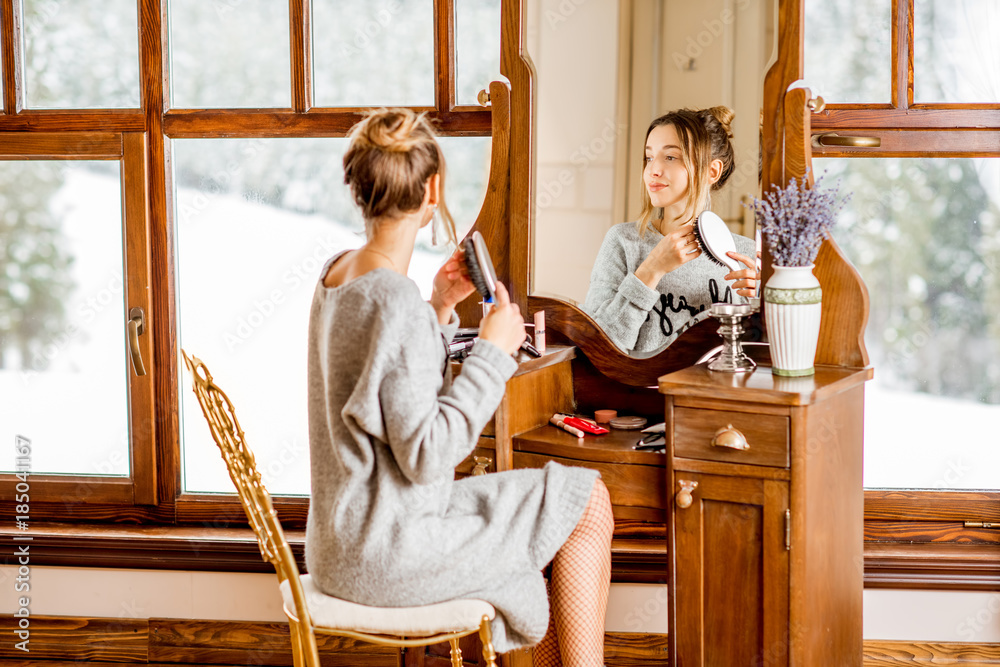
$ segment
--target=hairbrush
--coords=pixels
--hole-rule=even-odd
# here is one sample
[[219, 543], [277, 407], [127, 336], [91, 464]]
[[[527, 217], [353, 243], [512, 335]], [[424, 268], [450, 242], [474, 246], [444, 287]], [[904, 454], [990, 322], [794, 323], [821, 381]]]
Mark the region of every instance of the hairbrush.
[[486, 303], [495, 303], [497, 278], [494, 266], [482, 235], [479, 231], [475, 231], [462, 243], [463, 247], [466, 267], [471, 281]]
[[[462, 243], [467, 271], [471, 281], [486, 303], [496, 303], [496, 286], [498, 281], [493, 263], [484, 239], [479, 231], [475, 231]], [[541, 356], [537, 349], [525, 339], [520, 348], [536, 358]]]
[[706, 210], [699, 215], [694, 225], [694, 234], [699, 246], [713, 262], [734, 271], [738, 270], [740, 266], [739, 262], [726, 254], [731, 251], [736, 252], [736, 246], [731, 232], [721, 217], [710, 211]]

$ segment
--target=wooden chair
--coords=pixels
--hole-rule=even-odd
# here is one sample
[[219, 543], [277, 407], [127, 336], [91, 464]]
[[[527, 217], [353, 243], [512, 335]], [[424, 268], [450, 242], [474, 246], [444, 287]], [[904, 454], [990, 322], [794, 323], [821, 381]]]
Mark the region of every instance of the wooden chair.
[[284, 611], [289, 619], [295, 667], [320, 667], [315, 633], [344, 636], [376, 644], [400, 647], [417, 647], [448, 641], [451, 646], [451, 662], [456, 667], [462, 667], [462, 658], [458, 642], [460, 638], [478, 632], [482, 641], [484, 663], [490, 667], [496, 667], [496, 655], [493, 649], [489, 621], [496, 615], [493, 606], [483, 600], [465, 599], [409, 608], [382, 608], [360, 605], [323, 594], [308, 575], [301, 575], [272, 504], [270, 495], [265, 488], [229, 398], [213, 381], [212, 375], [201, 360], [182, 351], [185, 362], [193, 377], [193, 388], [210, 428], [213, 438], [220, 449], [247, 516], [256, 536], [263, 559], [274, 566], [280, 583]]

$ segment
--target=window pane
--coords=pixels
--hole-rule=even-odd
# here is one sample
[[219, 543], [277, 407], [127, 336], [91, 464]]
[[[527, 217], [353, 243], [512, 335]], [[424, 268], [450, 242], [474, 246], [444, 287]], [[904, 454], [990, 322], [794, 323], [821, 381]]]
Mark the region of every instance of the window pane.
[[140, 104], [139, 81], [137, 3], [133, 0], [106, 0], [102, 2], [81, 2], [77, 0], [22, 0], [23, 13], [24, 73], [26, 103], [29, 108], [138, 108]]
[[1000, 31], [1000, 5], [994, 0], [917, 0], [914, 9], [914, 102], [975, 103], [1000, 103], [1000, 42], [995, 38]]
[[[173, 141], [176, 193], [178, 303], [181, 347], [202, 359], [232, 400], [270, 491], [285, 494], [309, 493], [305, 358], [309, 307], [322, 265], [333, 253], [363, 244], [363, 224], [343, 181], [342, 156], [348, 142], [344, 139], [190, 140]], [[446, 138], [440, 140], [448, 162], [445, 196], [463, 235], [473, 223], [484, 198], [489, 166], [490, 138]], [[184, 369], [181, 389], [184, 490], [198, 492], [230, 492], [233, 487], [190, 387], [190, 378]], [[453, 250], [449, 247], [431, 248], [429, 228], [420, 232], [409, 274], [428, 298], [433, 275]]]
[[321, 107], [350, 106], [434, 106], [434, 91], [433, 0], [347, 0], [340, 2], [312, 2], [314, 103]]
[[169, 0], [171, 94], [171, 106], [178, 108], [240, 108], [245, 107], [282, 108], [291, 106], [289, 26], [288, 2], [281, 0], [216, 0], [212, 2], [201, 0]]
[[1000, 159], [870, 158], [813, 160], [819, 174], [828, 169], [830, 179], [842, 178], [844, 189], [854, 194], [833, 235], [860, 272], [869, 288], [871, 307], [866, 340], [876, 377], [866, 387], [864, 483], [866, 487], [917, 488], [997, 488], [1000, 451], [992, 434], [1000, 417], [1000, 247]]
[[891, 99], [891, 0], [870, 0], [864, 3], [853, 0], [806, 0], [805, 7], [804, 71], [806, 83], [814, 93], [822, 96], [830, 103], [889, 103]]
[[480, 90], [487, 89], [489, 82], [502, 79], [500, 72], [500, 31], [501, 9], [499, 0], [455, 0], [456, 42], [456, 100], [459, 105], [478, 105], [477, 96]]
[[[16, 434], [32, 440], [31, 472], [124, 475], [129, 474], [127, 368], [123, 280], [121, 199], [118, 163], [0, 161], [0, 393], [4, 405], [0, 414], [0, 442], [12, 444]], [[5, 446], [0, 461], [2, 470], [13, 470], [13, 446]]]

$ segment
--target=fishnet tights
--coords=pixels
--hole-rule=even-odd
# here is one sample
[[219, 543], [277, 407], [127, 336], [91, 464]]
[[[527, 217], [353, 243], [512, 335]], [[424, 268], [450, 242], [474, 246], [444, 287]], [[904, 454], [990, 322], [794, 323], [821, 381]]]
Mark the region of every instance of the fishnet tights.
[[533, 667], [549, 667], [563, 665], [570, 667], [599, 667], [603, 665], [604, 631], [611, 568], [610, 547], [614, 524], [609, 495], [605, 484], [599, 478], [595, 483], [590, 499], [578, 524], [553, 560], [550, 590], [550, 621], [546, 635], [533, 651]]

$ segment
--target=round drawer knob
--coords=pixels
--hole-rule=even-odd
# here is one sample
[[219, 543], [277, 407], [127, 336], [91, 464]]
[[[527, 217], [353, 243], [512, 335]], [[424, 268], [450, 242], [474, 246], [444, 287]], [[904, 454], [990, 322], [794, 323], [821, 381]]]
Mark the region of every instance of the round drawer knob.
[[474, 466], [471, 473], [472, 476], [479, 476], [487, 474], [489, 467], [492, 463], [492, 459], [488, 457], [473, 456]]
[[711, 445], [716, 447], [720, 447], [737, 450], [745, 450], [749, 449], [749, 444], [744, 434], [730, 424], [718, 430], [712, 440]]
[[678, 480], [678, 484], [681, 488], [677, 493], [675, 497], [675, 502], [678, 508], [683, 509], [690, 507], [693, 503], [693, 491], [698, 485], [697, 481]]

